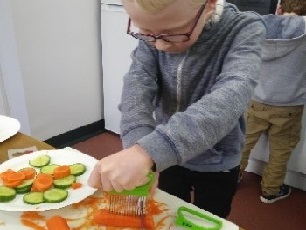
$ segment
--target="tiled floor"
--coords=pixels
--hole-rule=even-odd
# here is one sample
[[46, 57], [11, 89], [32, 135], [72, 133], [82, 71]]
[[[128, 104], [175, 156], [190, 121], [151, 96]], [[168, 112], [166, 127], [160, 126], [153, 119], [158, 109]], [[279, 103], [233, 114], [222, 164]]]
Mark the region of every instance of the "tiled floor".
[[[272, 204], [265, 204], [261, 202], [259, 198], [260, 192], [260, 177], [252, 173], [245, 173], [243, 180], [240, 184], [232, 205], [232, 211], [228, 219], [246, 230], [306, 230], [306, 192], [298, 189], [293, 189], [292, 194], [287, 198]], [[122, 149], [121, 142], [119, 136], [108, 132], [107, 132], [71, 146], [98, 159], [102, 157], [116, 152]]]

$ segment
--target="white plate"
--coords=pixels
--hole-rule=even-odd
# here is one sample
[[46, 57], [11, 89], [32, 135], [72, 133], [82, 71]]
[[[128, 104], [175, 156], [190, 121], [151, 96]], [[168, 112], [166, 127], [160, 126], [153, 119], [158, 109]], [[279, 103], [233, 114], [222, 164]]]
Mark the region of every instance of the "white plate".
[[68, 189], [69, 194], [67, 199], [65, 201], [58, 203], [43, 203], [35, 205], [30, 205], [23, 202], [23, 195], [18, 195], [15, 199], [10, 202], [6, 203], [0, 203], [0, 210], [9, 211], [42, 211], [61, 208], [74, 203], [77, 203], [94, 193], [97, 189], [92, 188], [87, 185], [87, 181], [90, 174], [93, 168], [97, 161], [96, 159], [88, 155], [82, 153], [76, 150], [69, 148], [64, 149], [54, 150], [43, 150], [34, 152], [30, 154], [26, 154], [19, 157], [13, 158], [7, 161], [0, 165], [0, 172], [6, 171], [8, 169], [18, 170], [25, 167], [29, 167], [29, 160], [33, 159], [41, 155], [46, 154], [51, 157], [51, 164], [68, 165], [76, 163], [81, 163], [87, 166], [87, 171], [76, 179], [84, 185], [81, 188], [73, 190], [74, 189]]
[[16, 134], [20, 129], [20, 125], [19, 121], [13, 118], [8, 117], [1, 115], [0, 116], [0, 142], [2, 142], [7, 139]]

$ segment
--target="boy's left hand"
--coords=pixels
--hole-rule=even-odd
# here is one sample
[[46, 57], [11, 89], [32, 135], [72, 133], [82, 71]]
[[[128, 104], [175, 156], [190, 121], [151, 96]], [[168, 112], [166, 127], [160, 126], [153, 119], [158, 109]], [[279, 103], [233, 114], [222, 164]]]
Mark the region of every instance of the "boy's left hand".
[[153, 162], [151, 158], [145, 150], [138, 145], [135, 145], [130, 148], [121, 151], [101, 159], [95, 166], [93, 171], [90, 176], [88, 181], [88, 185], [95, 188], [100, 188], [104, 191], [109, 191], [114, 190], [118, 192], [125, 190], [129, 190], [133, 189], [138, 186], [142, 185], [148, 182], [148, 178], [147, 175], [153, 166]]

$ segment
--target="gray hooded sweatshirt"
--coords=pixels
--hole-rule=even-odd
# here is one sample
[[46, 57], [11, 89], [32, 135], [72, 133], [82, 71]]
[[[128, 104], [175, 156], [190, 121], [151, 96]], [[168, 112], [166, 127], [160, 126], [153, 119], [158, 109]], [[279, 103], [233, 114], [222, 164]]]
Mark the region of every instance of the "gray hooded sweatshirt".
[[266, 104], [274, 106], [292, 106], [305, 104], [306, 100], [306, 29], [305, 16], [287, 16], [268, 15], [263, 16], [267, 26], [267, 40], [263, 43], [262, 58], [263, 59], [259, 82], [255, 89], [254, 93], [253, 100]]
[[157, 50], [141, 40], [137, 47], [131, 54], [132, 62], [129, 72], [124, 76], [124, 83], [121, 102], [118, 108], [122, 111], [121, 132], [124, 148], [128, 148], [136, 143], [146, 150], [156, 164], [157, 171], [162, 171], [173, 165], [181, 165], [191, 170], [203, 172], [214, 172], [225, 171], [239, 165], [241, 149], [244, 145], [245, 123], [243, 115], [252, 96], [259, 75], [260, 63], [261, 44], [265, 37], [265, 26], [260, 16], [254, 13], [239, 12], [237, 8], [233, 5], [225, 3], [223, 13], [217, 22], [208, 22], [199, 37], [196, 43], [183, 53], [174, 54]]

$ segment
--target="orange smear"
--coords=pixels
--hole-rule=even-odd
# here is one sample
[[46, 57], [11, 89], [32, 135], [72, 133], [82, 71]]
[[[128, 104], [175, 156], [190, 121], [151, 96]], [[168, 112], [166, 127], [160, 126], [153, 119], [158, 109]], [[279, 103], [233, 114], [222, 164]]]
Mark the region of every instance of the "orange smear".
[[74, 182], [76, 183], [73, 183], [71, 187], [73, 188], [71, 189], [78, 189], [82, 187], [82, 183], [78, 182]]
[[45, 219], [45, 217], [37, 212], [23, 212], [22, 216], [21, 217], [21, 221], [23, 225], [35, 230], [46, 230], [46, 228], [38, 224], [39, 221], [44, 221]]
[[98, 225], [106, 226], [121, 227], [130, 227], [141, 228], [143, 224], [146, 229], [154, 229], [154, 224], [153, 219], [151, 215], [147, 215], [143, 217], [143, 221], [140, 216], [138, 216], [118, 215], [110, 213], [108, 210], [101, 209], [94, 214], [93, 222]]
[[22, 219], [21, 221], [23, 225], [31, 228], [37, 230], [46, 230], [45, 227], [43, 227], [30, 220], [26, 219]]
[[72, 204], [73, 208], [76, 209], [88, 208], [95, 209], [99, 209], [98, 206], [100, 204], [107, 203], [108, 201], [104, 196], [100, 197], [94, 196], [90, 196], [78, 203], [76, 203]]
[[162, 203], [158, 203], [158, 202], [152, 199], [149, 200], [148, 201], [147, 208], [147, 212], [151, 215], [159, 215], [163, 213], [163, 212], [167, 210], [163, 207], [167, 204]]
[[163, 218], [157, 223], [156, 224], [155, 229], [164, 229], [165, 225], [166, 225], [165, 222], [170, 216], [169, 214], [168, 216], [166, 216]]
[[26, 218], [40, 220], [44, 220], [45, 218], [45, 216], [39, 214], [39, 213], [35, 211], [31, 212], [33, 211], [25, 211], [27, 212], [23, 212], [23, 215], [22, 213], [21, 218]]

